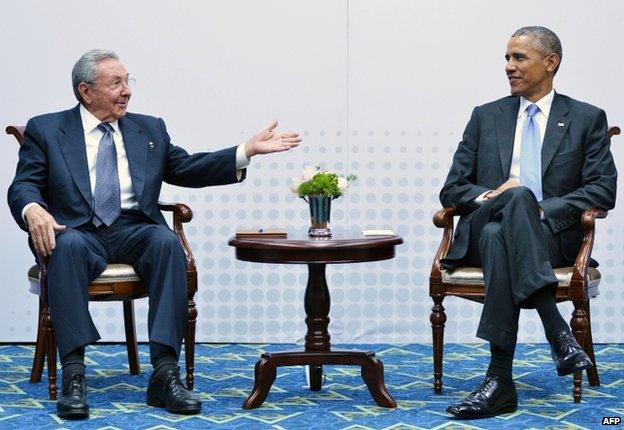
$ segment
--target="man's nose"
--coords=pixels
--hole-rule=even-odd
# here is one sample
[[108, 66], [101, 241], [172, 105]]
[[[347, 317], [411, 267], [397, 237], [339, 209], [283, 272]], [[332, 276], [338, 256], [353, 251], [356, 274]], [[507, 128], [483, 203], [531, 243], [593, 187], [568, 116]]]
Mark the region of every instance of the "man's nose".
[[508, 73], [512, 72], [516, 70], [516, 66], [514, 62], [512, 61], [507, 61], [506, 65], [505, 66], [505, 71]]
[[121, 89], [121, 95], [124, 96], [129, 96], [132, 94], [132, 90], [128, 83], [127, 82], [123, 82]]

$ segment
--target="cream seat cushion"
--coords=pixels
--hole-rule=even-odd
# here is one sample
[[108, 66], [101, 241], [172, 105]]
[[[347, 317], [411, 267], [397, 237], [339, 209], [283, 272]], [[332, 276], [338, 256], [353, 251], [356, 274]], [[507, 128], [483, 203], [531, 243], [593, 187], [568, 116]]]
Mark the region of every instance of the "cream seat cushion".
[[[92, 282], [92, 284], [127, 281], [137, 281], [141, 279], [138, 276], [131, 265], [125, 264], [109, 264], [102, 274]], [[39, 276], [39, 265], [33, 265], [28, 272], [28, 279], [30, 283], [29, 291], [38, 295], [40, 294]]]
[[[455, 284], [480, 285], [484, 283], [483, 273], [482, 268], [474, 267], [459, 267], [451, 272], [444, 270], [442, 272], [442, 280], [444, 283]], [[558, 268], [554, 270], [556, 276], [559, 282], [557, 286], [569, 286], [572, 276], [574, 268], [572, 267], [567, 267], [563, 268]], [[594, 287], [599, 285], [601, 278], [600, 272], [594, 268], [589, 268], [588, 272], [589, 282], [589, 287]]]

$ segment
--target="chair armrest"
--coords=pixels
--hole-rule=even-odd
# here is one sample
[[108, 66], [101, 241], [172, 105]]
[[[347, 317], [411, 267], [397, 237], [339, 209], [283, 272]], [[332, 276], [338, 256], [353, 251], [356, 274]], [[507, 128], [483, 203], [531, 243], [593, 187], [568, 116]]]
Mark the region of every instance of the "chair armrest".
[[186, 205], [181, 203], [169, 203], [159, 202], [158, 206], [160, 210], [165, 211], [173, 212], [174, 224], [178, 220], [182, 223], [186, 223], [192, 220], [193, 214], [192, 210]]
[[193, 212], [187, 205], [180, 203], [167, 203], [159, 202], [158, 205], [159, 209], [163, 211], [169, 211], [173, 213], [173, 229], [180, 241], [187, 260], [187, 272], [196, 272], [196, 267], [193, 254], [184, 232], [182, 224], [191, 221], [193, 216]]
[[39, 267], [39, 283], [40, 287], [39, 292], [40, 298], [42, 298], [45, 305], [48, 306], [48, 285], [47, 281], [49, 256], [43, 256], [40, 252], [35, 252], [36, 262]]
[[433, 222], [436, 227], [444, 229], [442, 240], [433, 261], [430, 278], [441, 278], [441, 267], [440, 260], [446, 256], [451, 245], [453, 236], [453, 217], [455, 213], [455, 208], [443, 208], [435, 213], [433, 217]]
[[584, 211], [581, 216], [581, 224], [584, 230], [584, 235], [581, 247], [577, 255], [574, 265], [574, 269], [571, 281], [571, 289], [575, 289], [580, 292], [585, 283], [595, 236], [595, 218], [605, 218], [609, 212], [599, 209], [592, 208]]

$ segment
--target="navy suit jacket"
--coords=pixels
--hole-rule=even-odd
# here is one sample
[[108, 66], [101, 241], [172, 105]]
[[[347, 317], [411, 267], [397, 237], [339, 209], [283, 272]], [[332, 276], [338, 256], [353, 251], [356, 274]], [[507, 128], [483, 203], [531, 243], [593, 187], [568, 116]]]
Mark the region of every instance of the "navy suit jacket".
[[[581, 243], [583, 234], [580, 222], [581, 211], [591, 208], [612, 209], [615, 203], [617, 173], [610, 150], [610, 141], [607, 134], [607, 118], [603, 110], [555, 92], [546, 128], [542, 148], [542, 182], [543, 200], [540, 204], [551, 231], [556, 235], [560, 235], [562, 252], [567, 259], [574, 260]], [[518, 110], [520, 101], [519, 97], [510, 96], [475, 108], [454, 157], [452, 165], [440, 194], [441, 203], [445, 207], [454, 207], [461, 216], [456, 229], [455, 239], [447, 257], [458, 259], [465, 257], [469, 241], [471, 215], [478, 205], [474, 200], [484, 192], [495, 189], [509, 178]]]
[[[93, 199], [89, 176], [83, 128], [78, 105], [70, 110], [38, 116], [28, 120], [19, 154], [19, 160], [15, 177], [8, 191], [8, 201], [13, 217], [22, 229], [28, 230], [21, 216], [24, 205], [35, 201], [48, 210], [58, 223], [73, 229], [90, 221], [93, 214]], [[156, 223], [166, 225], [166, 221], [158, 208], [158, 199], [163, 181], [175, 185], [190, 187], [200, 187], [238, 182], [236, 171], [236, 146], [209, 153], [188, 154], [185, 150], [172, 144], [162, 119], [144, 115], [128, 113], [118, 121], [122, 134], [133, 186], [140, 210]], [[246, 171], [242, 171], [241, 181], [245, 176]]]

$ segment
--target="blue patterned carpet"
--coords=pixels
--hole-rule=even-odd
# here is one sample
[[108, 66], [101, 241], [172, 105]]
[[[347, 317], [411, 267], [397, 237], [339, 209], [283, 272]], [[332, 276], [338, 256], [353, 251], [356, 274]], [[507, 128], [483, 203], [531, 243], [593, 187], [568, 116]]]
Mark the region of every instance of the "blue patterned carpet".
[[392, 410], [376, 407], [360, 377], [359, 367], [326, 366], [326, 380], [322, 392], [307, 391], [303, 367], [278, 368], [278, 376], [267, 400], [261, 408], [249, 411], [239, 408], [253, 384], [253, 367], [261, 352], [291, 349], [290, 345], [201, 344], [196, 349], [196, 391], [203, 394], [203, 414], [196, 416], [178, 416], [145, 405], [145, 391], [150, 371], [148, 351], [144, 344], [140, 348], [142, 375], [128, 375], [125, 347], [121, 345], [102, 345], [87, 348], [89, 396], [91, 420], [72, 422], [60, 420], [55, 414], [55, 402], [47, 399], [47, 382], [32, 385], [28, 382], [33, 346], [10, 345], [0, 346], [0, 428], [58, 429], [62, 428], [109, 429], [270, 429], [274, 430], [313, 429], [386, 430], [497, 428], [522, 429], [557, 429], [600, 428], [603, 416], [624, 416], [624, 345], [599, 345], [596, 351], [602, 386], [593, 388], [585, 384], [582, 404], [573, 404], [571, 397], [571, 377], [557, 377], [546, 345], [519, 345], [514, 368], [520, 404], [516, 413], [486, 420], [453, 421], [444, 411], [448, 404], [464, 396], [480, 382], [487, 362], [488, 348], [482, 344], [446, 346], [445, 354], [445, 387], [442, 395], [433, 395], [431, 347], [427, 345], [357, 345], [361, 349], [373, 349], [384, 362], [388, 389], [398, 402], [398, 409]]

